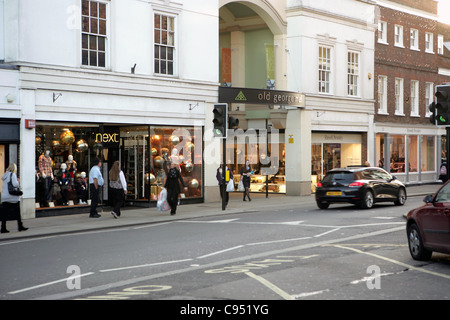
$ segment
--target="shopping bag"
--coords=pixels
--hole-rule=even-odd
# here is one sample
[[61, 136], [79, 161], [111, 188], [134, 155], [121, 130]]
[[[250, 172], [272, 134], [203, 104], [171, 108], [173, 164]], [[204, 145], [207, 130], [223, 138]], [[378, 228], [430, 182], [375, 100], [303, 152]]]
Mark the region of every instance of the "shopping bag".
[[167, 201], [167, 190], [164, 188], [162, 188], [162, 189], [158, 196], [157, 205], [157, 209], [162, 212], [163, 212], [167, 211], [171, 209], [170, 206]]
[[233, 192], [234, 190], [234, 181], [232, 180], [230, 180], [227, 185], [226, 190], [228, 192]]
[[245, 192], [245, 188], [242, 180], [240, 180], [238, 186], [238, 190], [243, 192], [244, 190]]

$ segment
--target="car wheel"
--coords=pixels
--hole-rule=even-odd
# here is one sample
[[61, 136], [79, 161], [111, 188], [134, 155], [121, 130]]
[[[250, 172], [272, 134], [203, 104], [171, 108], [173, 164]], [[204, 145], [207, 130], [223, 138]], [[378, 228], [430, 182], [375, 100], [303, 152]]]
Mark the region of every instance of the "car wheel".
[[409, 250], [411, 255], [413, 259], [423, 261], [428, 260], [430, 259], [432, 255], [432, 251], [428, 250], [424, 247], [422, 238], [418, 227], [417, 224], [413, 223], [408, 228], [408, 233], [407, 231], [408, 238]]
[[406, 191], [402, 188], [400, 188], [399, 191], [397, 198], [397, 200], [393, 203], [396, 205], [404, 205], [406, 201]]
[[370, 191], [366, 191], [363, 197], [362, 201], [360, 205], [361, 208], [368, 209], [372, 208], [374, 203], [374, 197], [372, 192]]
[[330, 204], [328, 202], [316, 201], [317, 205], [320, 209], [326, 209], [328, 208]]

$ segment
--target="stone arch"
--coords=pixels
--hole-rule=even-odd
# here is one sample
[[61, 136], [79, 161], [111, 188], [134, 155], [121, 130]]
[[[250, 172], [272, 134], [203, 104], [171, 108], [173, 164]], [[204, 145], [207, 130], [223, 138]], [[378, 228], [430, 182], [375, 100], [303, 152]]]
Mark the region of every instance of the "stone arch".
[[287, 24], [285, 17], [285, 13], [278, 10], [267, 0], [219, 0], [219, 9], [231, 3], [239, 3], [248, 7], [257, 13], [264, 21], [268, 27], [274, 35], [274, 36], [286, 34]]

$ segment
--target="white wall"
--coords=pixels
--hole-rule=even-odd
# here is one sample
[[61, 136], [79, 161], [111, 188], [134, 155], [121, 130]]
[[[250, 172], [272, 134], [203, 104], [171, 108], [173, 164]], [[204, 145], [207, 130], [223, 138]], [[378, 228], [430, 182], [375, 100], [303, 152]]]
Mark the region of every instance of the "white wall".
[[[318, 49], [319, 43], [332, 46], [333, 63], [332, 67], [333, 83], [332, 95], [339, 97], [347, 97], [347, 53], [349, 49], [356, 47], [360, 53], [360, 87], [361, 91], [360, 98], [365, 99], [373, 99], [374, 49], [374, 31], [373, 20], [367, 22], [367, 15], [371, 13], [373, 18], [374, 6], [353, 0], [342, 0], [330, 2], [325, 0], [303, 1], [290, 0], [287, 4], [291, 6], [288, 16], [288, 45], [289, 55], [288, 60], [289, 90], [314, 94], [318, 94]], [[372, 73], [372, 80], [368, 79], [368, 72]], [[299, 10], [295, 10], [297, 5]]]
[[[211, 82], [217, 83], [218, 74], [218, 0], [186, 0], [174, 2], [127, 0], [108, 1], [108, 18], [109, 55], [107, 70], [122, 73], [130, 73], [132, 67], [136, 64], [136, 74], [153, 76], [153, 16], [155, 11], [177, 15], [176, 37], [178, 40], [176, 49], [179, 73], [175, 76], [181, 79]], [[20, 0], [5, 0], [5, 60], [9, 63], [20, 63], [77, 68], [81, 66], [81, 0]]]

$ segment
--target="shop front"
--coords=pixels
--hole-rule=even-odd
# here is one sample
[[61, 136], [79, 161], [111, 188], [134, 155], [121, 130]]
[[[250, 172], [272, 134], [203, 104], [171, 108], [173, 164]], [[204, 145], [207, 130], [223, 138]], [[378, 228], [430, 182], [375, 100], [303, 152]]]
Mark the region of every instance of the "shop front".
[[[20, 142], [20, 119], [0, 119], [0, 174], [3, 175], [9, 164], [15, 162], [18, 166], [18, 170], [20, 170], [20, 166], [18, 164], [18, 146]], [[0, 178], [0, 194], [2, 189], [2, 181]]]
[[382, 167], [396, 176], [405, 183], [417, 183], [436, 182], [438, 175], [438, 169], [441, 162], [441, 151], [446, 149], [442, 147], [441, 135], [433, 129], [403, 129], [398, 128], [391, 129], [389, 133], [385, 132], [378, 132], [376, 135], [376, 156], [377, 166]]
[[[174, 161], [178, 164], [188, 191], [180, 195], [182, 202], [199, 202], [203, 200], [202, 128], [192, 127], [137, 125], [125, 125], [74, 123], [36, 122], [36, 216], [44, 216], [58, 210], [74, 211], [90, 204], [88, 177], [93, 160], [97, 157], [103, 161], [101, 169], [105, 182], [108, 182], [109, 169], [115, 161], [119, 160], [127, 182], [126, 205], [147, 207], [156, 205], [158, 195], [165, 181], [166, 173], [170, 163]], [[109, 183], [105, 183], [101, 192], [101, 205], [109, 205]]]
[[314, 192], [317, 186], [317, 183], [321, 181], [325, 174], [332, 169], [363, 164], [362, 153], [363, 138], [361, 134], [329, 132], [312, 132], [311, 159], [311, 191]]
[[303, 108], [305, 104], [305, 97], [302, 93], [267, 89], [260, 89], [233, 87], [219, 87], [219, 102], [229, 104], [229, 115], [240, 118], [240, 130], [236, 131], [231, 139], [227, 137], [227, 165], [232, 169], [236, 187], [241, 177], [240, 173], [247, 159], [253, 172], [250, 185], [250, 192], [273, 193], [280, 193], [285, 194], [287, 182], [286, 175], [286, 121], [289, 110], [295, 110]]

